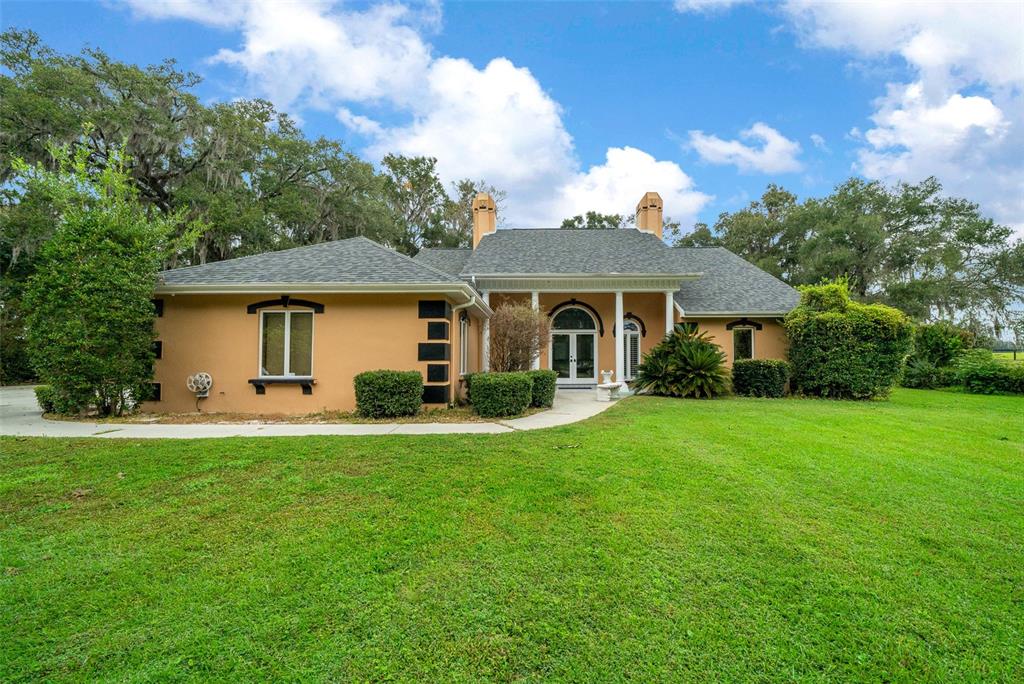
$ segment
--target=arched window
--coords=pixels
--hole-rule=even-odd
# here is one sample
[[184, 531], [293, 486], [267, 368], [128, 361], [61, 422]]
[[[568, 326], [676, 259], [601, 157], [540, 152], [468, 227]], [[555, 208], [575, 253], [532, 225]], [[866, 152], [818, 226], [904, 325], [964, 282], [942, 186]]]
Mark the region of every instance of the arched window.
[[638, 321], [634, 319], [626, 318], [623, 323], [624, 336], [623, 345], [624, 362], [623, 366], [625, 375], [625, 380], [630, 381], [634, 379], [636, 372], [641, 360], [640, 342], [641, 336], [641, 327]]
[[563, 309], [554, 316], [552, 323], [553, 328], [559, 330], [568, 330], [595, 331], [597, 328], [593, 317], [583, 309], [575, 306], [571, 306]]

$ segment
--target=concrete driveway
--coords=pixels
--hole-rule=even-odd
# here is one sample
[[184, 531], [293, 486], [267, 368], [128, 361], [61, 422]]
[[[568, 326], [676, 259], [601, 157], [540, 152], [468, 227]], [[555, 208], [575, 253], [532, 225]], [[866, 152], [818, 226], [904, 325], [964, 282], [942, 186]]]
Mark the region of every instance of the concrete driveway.
[[588, 390], [558, 390], [553, 409], [522, 418], [484, 423], [295, 424], [191, 424], [187, 425], [106, 423], [48, 420], [43, 418], [32, 387], [0, 387], [0, 435], [54, 437], [151, 438], [202, 438], [266, 436], [424, 434], [508, 433], [518, 430], [532, 430], [569, 424], [591, 417], [610, 407], [613, 403], [596, 401], [594, 393]]

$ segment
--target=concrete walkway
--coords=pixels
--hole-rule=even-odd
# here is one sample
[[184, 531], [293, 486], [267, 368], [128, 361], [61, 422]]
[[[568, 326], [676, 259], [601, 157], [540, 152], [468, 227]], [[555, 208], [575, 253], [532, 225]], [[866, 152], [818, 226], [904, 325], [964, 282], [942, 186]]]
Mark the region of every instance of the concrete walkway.
[[613, 403], [596, 401], [593, 390], [558, 390], [553, 409], [521, 418], [483, 423], [292, 424], [199, 424], [177, 425], [167, 424], [105, 423], [49, 420], [43, 419], [32, 388], [23, 387], [0, 387], [0, 435], [57, 437], [150, 438], [197, 438], [266, 436], [424, 434], [506, 433], [518, 430], [531, 430], [570, 424], [593, 416], [610, 407]]

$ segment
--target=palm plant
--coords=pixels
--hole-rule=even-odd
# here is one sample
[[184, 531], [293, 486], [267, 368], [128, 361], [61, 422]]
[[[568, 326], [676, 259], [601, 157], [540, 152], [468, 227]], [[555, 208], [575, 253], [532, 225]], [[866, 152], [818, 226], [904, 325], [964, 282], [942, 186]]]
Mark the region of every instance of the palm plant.
[[712, 398], [729, 391], [730, 377], [725, 365], [726, 357], [719, 346], [710, 340], [707, 333], [676, 326], [675, 330], [646, 355], [638, 370], [634, 386], [640, 392], [662, 396], [704, 398]]

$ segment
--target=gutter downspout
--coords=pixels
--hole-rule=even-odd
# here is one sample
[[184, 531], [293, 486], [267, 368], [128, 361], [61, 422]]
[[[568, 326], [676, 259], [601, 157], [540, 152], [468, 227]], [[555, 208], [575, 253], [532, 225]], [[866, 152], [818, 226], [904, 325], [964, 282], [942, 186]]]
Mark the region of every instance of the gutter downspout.
[[462, 304], [452, 307], [452, 313], [474, 306], [477, 302], [477, 295], [470, 295], [469, 299], [466, 303]]

